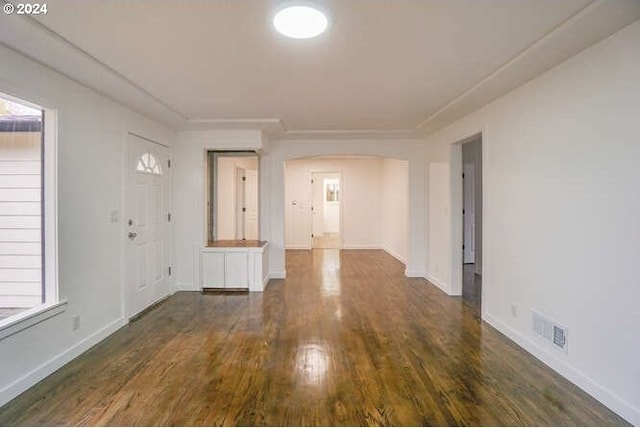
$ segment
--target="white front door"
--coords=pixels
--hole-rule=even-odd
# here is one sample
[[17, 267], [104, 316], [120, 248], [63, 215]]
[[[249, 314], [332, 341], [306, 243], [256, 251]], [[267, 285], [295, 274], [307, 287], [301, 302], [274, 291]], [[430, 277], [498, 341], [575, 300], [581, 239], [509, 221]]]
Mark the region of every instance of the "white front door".
[[168, 210], [170, 195], [168, 157], [169, 153], [168, 148], [133, 135], [129, 134], [127, 140], [128, 148], [127, 177], [126, 190], [127, 194], [126, 231], [126, 255], [127, 259], [126, 298], [127, 316], [130, 318], [169, 294], [169, 225]]
[[245, 170], [244, 203], [245, 213], [244, 220], [244, 238], [248, 240], [259, 240], [259, 233], [258, 190], [258, 170]]
[[475, 168], [473, 164], [463, 164], [463, 221], [464, 225], [463, 230], [463, 241], [464, 245], [463, 250], [463, 263], [475, 263]]

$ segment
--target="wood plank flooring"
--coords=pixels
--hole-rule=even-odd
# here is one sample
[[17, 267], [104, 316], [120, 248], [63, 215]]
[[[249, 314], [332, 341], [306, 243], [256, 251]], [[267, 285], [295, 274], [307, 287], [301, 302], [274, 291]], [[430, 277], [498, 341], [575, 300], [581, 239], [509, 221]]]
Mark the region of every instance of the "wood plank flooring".
[[383, 251], [287, 251], [287, 280], [273, 280], [264, 293], [224, 295], [181, 291], [0, 409], [0, 425], [437, 425], [626, 425], [624, 421], [478, 319], [476, 311], [459, 298], [450, 298], [424, 280], [403, 277], [404, 266]]

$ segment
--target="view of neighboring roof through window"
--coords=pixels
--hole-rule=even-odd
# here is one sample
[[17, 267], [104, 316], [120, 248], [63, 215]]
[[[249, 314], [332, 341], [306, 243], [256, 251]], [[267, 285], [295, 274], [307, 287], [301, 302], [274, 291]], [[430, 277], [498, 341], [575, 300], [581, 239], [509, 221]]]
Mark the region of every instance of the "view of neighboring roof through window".
[[0, 95], [0, 320], [15, 316], [21, 312], [44, 303], [42, 244], [42, 160], [43, 115], [42, 111]]

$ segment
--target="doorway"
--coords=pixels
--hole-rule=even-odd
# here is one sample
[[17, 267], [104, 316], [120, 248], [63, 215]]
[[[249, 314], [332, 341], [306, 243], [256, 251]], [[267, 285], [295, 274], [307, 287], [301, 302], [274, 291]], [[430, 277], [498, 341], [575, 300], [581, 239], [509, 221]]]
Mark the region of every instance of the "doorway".
[[338, 172], [311, 172], [311, 188], [312, 202], [311, 207], [312, 241], [311, 248], [334, 249], [341, 249], [340, 221], [341, 215], [341, 174]]
[[462, 243], [462, 298], [480, 314], [482, 301], [482, 201], [482, 138], [479, 137], [462, 145], [462, 201], [463, 205], [462, 214]]
[[259, 160], [256, 152], [218, 151], [208, 151], [207, 156], [207, 235], [208, 241], [231, 240], [259, 240]]
[[165, 146], [129, 133], [127, 139], [128, 153], [126, 190], [127, 210], [125, 219], [126, 225], [126, 287], [127, 317], [131, 318], [153, 304], [169, 295], [169, 278], [170, 273], [169, 256], [169, 214], [168, 210], [170, 199], [169, 172], [169, 149]]

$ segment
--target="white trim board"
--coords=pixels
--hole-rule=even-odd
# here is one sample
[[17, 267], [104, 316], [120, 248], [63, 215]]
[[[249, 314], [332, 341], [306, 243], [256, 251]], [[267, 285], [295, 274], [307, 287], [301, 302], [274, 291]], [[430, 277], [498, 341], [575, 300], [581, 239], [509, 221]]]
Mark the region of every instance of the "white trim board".
[[0, 406], [4, 405], [54, 372], [63, 366], [105, 339], [127, 324], [124, 318], [119, 318], [111, 323], [82, 340], [56, 356], [45, 362], [30, 372], [0, 390]]
[[421, 278], [426, 279], [426, 274], [424, 271], [410, 270], [407, 268], [404, 273], [406, 277], [411, 278]]
[[400, 256], [399, 254], [385, 246], [382, 246], [381, 249], [394, 258], [399, 261], [406, 266], [406, 258]]
[[[0, 341], [5, 338], [10, 336], [57, 315], [65, 311], [67, 307], [67, 300], [63, 300], [57, 303], [40, 305], [34, 308], [28, 309], [14, 316], [5, 319], [6, 324], [0, 326]], [[18, 318], [14, 321], [8, 321], [13, 318]]]
[[270, 271], [268, 277], [269, 275], [269, 279], [286, 279], [286, 271]]
[[614, 412], [635, 426], [640, 426], [640, 410], [634, 407], [584, 374], [573, 367], [565, 361], [560, 359], [530, 339], [516, 331], [504, 323], [493, 317], [490, 313], [486, 312], [482, 319], [520, 346], [530, 354], [563, 377], [577, 386]]
[[343, 243], [342, 249], [347, 250], [384, 250], [384, 248], [379, 244], [345, 244]]
[[442, 281], [432, 276], [427, 273], [425, 273], [423, 277], [423, 278], [440, 289], [449, 296], [455, 296], [450, 293], [450, 290], [448, 286]]
[[199, 291], [202, 289], [192, 283], [176, 283], [175, 286], [175, 292], [186, 291]]

